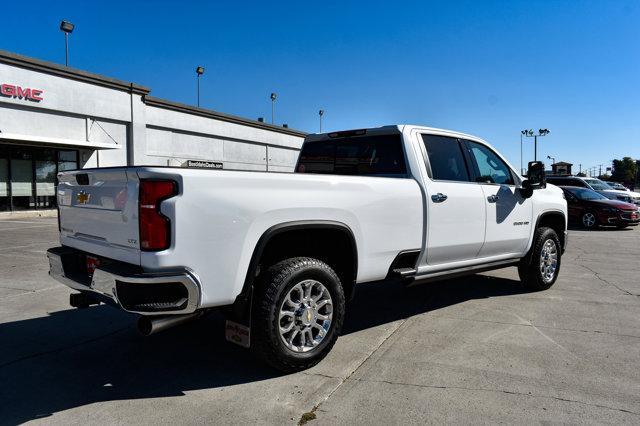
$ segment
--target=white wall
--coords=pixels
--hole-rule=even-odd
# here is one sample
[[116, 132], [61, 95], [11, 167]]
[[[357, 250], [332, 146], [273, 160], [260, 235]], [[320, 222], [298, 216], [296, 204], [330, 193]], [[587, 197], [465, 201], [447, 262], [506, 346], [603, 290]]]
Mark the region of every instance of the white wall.
[[187, 160], [203, 160], [223, 162], [225, 169], [292, 172], [297, 159], [298, 153], [303, 141], [301, 137], [223, 121], [201, 116], [149, 106], [147, 106], [145, 113], [147, 121], [145, 158], [136, 161], [141, 164], [181, 164]]
[[[140, 94], [64, 77], [36, 70], [0, 63], [0, 84], [10, 84], [42, 90], [42, 101], [36, 103], [21, 99], [0, 97], [0, 133], [18, 135], [23, 139], [50, 146], [66, 147], [70, 143], [83, 145], [80, 157], [83, 167], [127, 165], [127, 159], [135, 165], [180, 165], [187, 160], [205, 160], [222, 162], [225, 169], [292, 171], [303, 140], [301, 136], [282, 133], [265, 128], [245, 125], [209, 117], [147, 105]], [[91, 149], [92, 144], [112, 144], [114, 149]], [[53, 141], [36, 141], [40, 138], [57, 138]]]

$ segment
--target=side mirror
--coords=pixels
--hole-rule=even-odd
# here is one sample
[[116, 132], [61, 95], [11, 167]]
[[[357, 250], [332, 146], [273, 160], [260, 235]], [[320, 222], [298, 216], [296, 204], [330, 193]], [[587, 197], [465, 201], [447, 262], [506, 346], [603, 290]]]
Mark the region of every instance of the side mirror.
[[541, 189], [546, 188], [546, 175], [544, 169], [544, 163], [537, 161], [533, 161], [528, 163], [528, 167], [527, 180], [532, 189]]
[[533, 194], [533, 190], [546, 188], [546, 176], [544, 170], [544, 163], [537, 161], [533, 161], [528, 163], [527, 179], [523, 181], [520, 190], [521, 193], [524, 198], [530, 198]]

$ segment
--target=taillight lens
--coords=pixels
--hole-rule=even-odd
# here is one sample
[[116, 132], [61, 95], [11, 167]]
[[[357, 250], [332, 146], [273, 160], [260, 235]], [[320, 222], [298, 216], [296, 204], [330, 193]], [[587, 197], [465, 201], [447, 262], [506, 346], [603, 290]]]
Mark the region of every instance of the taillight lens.
[[160, 212], [160, 206], [163, 201], [177, 194], [177, 186], [176, 182], [169, 180], [141, 180], [140, 184], [139, 203], [140, 248], [145, 251], [157, 251], [166, 249], [170, 246], [171, 226], [170, 220]]

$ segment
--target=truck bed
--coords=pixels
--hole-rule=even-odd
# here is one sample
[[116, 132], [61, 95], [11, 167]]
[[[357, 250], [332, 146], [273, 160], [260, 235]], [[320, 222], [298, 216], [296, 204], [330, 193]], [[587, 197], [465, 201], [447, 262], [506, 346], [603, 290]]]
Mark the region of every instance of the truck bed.
[[[357, 281], [362, 282], [385, 278], [393, 258], [402, 250], [421, 247], [423, 234], [423, 197], [417, 182], [411, 178], [396, 178], [210, 170], [160, 167], [124, 167], [104, 169], [88, 169], [61, 173], [58, 191], [62, 245], [139, 266], [150, 272], [187, 269], [198, 276], [202, 286], [202, 307], [231, 304], [241, 291], [253, 252], [260, 238], [269, 228], [282, 223], [306, 221], [327, 221], [345, 224], [351, 231], [358, 246]], [[171, 220], [171, 247], [158, 253], [140, 250], [138, 229], [139, 185], [141, 179], [172, 179], [178, 184], [178, 194], [161, 203], [161, 213]]]

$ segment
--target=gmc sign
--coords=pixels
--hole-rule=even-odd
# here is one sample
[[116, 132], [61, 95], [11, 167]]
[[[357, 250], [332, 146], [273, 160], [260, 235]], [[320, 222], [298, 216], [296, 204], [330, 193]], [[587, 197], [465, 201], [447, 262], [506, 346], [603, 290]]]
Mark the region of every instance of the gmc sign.
[[0, 84], [0, 96], [5, 97], [15, 98], [22, 99], [34, 102], [39, 102], [43, 100], [42, 94], [44, 94], [42, 90], [30, 88], [24, 88], [16, 85], [8, 84]]

